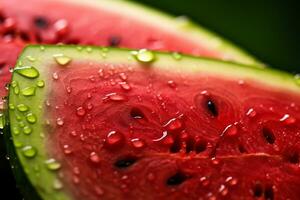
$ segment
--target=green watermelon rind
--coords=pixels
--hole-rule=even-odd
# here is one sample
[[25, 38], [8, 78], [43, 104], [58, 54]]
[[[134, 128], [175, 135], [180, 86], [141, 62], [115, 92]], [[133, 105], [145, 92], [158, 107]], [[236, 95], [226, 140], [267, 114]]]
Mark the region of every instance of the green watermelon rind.
[[9, 112], [5, 112], [5, 123], [6, 123], [3, 130], [6, 147], [7, 155], [8, 155], [10, 159], [9, 160], [17, 185], [17, 187], [20, 191], [23, 196], [24, 196], [24, 200], [42, 200], [42, 199], [37, 192], [37, 191], [32, 185], [30, 181], [27, 177], [25, 173], [21, 164], [20, 159], [18, 159], [18, 156], [15, 147], [14, 147], [12, 135], [10, 130], [9, 119]]
[[[9, 104], [17, 105], [22, 103], [30, 107], [30, 111], [37, 115], [39, 122], [33, 126], [34, 130], [30, 136], [22, 134], [18, 135], [11, 135], [12, 141], [7, 137], [9, 151], [10, 150], [12, 161], [19, 160], [19, 163], [14, 163], [16, 177], [19, 183], [20, 187], [24, 187], [24, 177], [28, 178], [36, 193], [46, 200], [64, 200], [71, 199], [67, 191], [63, 189], [59, 190], [53, 188], [53, 182], [58, 179], [57, 173], [48, 170], [44, 165], [45, 160], [50, 158], [47, 154], [45, 144], [47, 136], [41, 137], [39, 133], [45, 133], [44, 125], [40, 120], [45, 120], [43, 117], [43, 110], [39, 108], [39, 105], [43, 105], [48, 91], [51, 87], [52, 76], [48, 75], [50, 66], [56, 65], [52, 55], [62, 54], [67, 56], [74, 60], [112, 64], [128, 64], [135, 67], [138, 66], [145, 67], [132, 56], [132, 50], [86, 46], [63, 46], [65, 45], [55, 46], [47, 45], [42, 47], [38, 45], [31, 45], [26, 48], [20, 56], [18, 62], [22, 65], [17, 65], [13, 74], [13, 81], [19, 82], [20, 89], [35, 85], [37, 80], [44, 80], [47, 85], [43, 88], [38, 88], [34, 97], [26, 97], [14, 94], [12, 86], [10, 87], [9, 100]], [[156, 60], [152, 64], [150, 68], [183, 73], [205, 73], [212, 74], [226, 78], [238, 77], [243, 80], [251, 79], [261, 84], [269, 87], [270, 89], [288, 91], [295, 93], [299, 92], [299, 86], [292, 75], [287, 73], [271, 69], [242, 65], [234, 63], [205, 58], [194, 57], [185, 55], [179, 60], [174, 59], [173, 54], [154, 52]], [[38, 149], [38, 154], [35, 158], [31, 159], [24, 158], [20, 149], [12, 148], [12, 142], [20, 141], [27, 145], [33, 145]], [[40, 75], [38, 79], [32, 79], [24, 78], [16, 72], [21, 66], [33, 66], [39, 70]], [[15, 110], [8, 110], [10, 125], [7, 125], [6, 132], [13, 132], [12, 128], [19, 122], [16, 119]], [[39, 166], [39, 177], [34, 170], [35, 166]], [[33, 62], [28, 60], [28, 55], [37, 59]], [[16, 171], [24, 169], [25, 175]], [[22, 191], [29, 191], [27, 187]], [[105, 53], [106, 57], [100, 57]], [[30, 195], [31, 191], [26, 193]], [[30, 196], [30, 199], [35, 199]]]
[[[87, 0], [83, 1], [79, 0], [59, 0], [57, 1], [74, 3], [79, 5], [108, 10], [142, 22], [143, 23], [154, 24], [162, 30], [165, 30], [186, 38], [189, 37], [196, 43], [198, 43], [210, 48], [213, 51], [224, 53], [224, 60], [230, 60], [248, 65], [261, 66], [266, 66], [262, 62], [253, 57], [246, 52], [225, 39], [197, 24], [189, 20], [185, 20], [185, 18], [178, 18], [162, 12], [153, 8], [150, 8], [138, 3], [130, 1], [122, 0]], [[155, 23], [158, 21], [160, 23]], [[184, 20], [177, 20], [182, 19]]]

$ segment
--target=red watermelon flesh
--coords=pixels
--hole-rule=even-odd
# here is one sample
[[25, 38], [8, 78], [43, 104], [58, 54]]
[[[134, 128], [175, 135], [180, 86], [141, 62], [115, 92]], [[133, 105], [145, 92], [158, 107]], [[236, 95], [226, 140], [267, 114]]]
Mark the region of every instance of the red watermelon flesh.
[[290, 199], [295, 200], [300, 198], [300, 176], [299, 159], [300, 143], [299, 108], [300, 96], [264, 85], [258, 82], [236, 78], [219, 77], [205, 73], [194, 74], [174, 73], [146, 68], [137, 68], [123, 64], [97, 64], [86, 69], [82, 66], [92, 65], [88, 62], [73, 63], [69, 70], [54, 67], [53, 72], [56, 78], [51, 85], [52, 89], [47, 99], [49, 106], [46, 112], [53, 126], [48, 140], [52, 155], [62, 162], [62, 171], [64, 175], [64, 185], [69, 188], [75, 199], [87, 199], [91, 200], [102, 199], [175, 199], [179, 200], [218, 199]]
[[[253, 59], [245, 55], [238, 50], [225, 45], [215, 37], [207, 34], [202, 35], [192, 30], [181, 30], [175, 25], [167, 24], [171, 21], [173, 24], [175, 20], [160, 14], [155, 11], [150, 11], [140, 6], [138, 8], [128, 3], [122, 3], [115, 1], [97, 1], [89, 0], [85, 1], [67, 0], [27, 0], [26, 3], [22, 0], [0, 0], [0, 48], [1, 52], [0, 59], [0, 97], [5, 95], [4, 85], [10, 80], [10, 75], [9, 68], [14, 66], [18, 55], [25, 45], [29, 43], [35, 43], [54, 44], [58, 43], [73, 44], [83, 44], [109, 46], [117, 46], [129, 48], [147, 48], [155, 50], [161, 50], [174, 51], [217, 58], [231, 59], [251, 64], [256, 63]], [[132, 16], [135, 12], [137, 16]]]

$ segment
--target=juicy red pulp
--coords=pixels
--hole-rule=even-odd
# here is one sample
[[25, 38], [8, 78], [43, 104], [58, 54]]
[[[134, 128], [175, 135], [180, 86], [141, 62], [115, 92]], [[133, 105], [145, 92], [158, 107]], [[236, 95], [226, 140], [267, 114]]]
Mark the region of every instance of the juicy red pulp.
[[131, 68], [127, 66], [97, 65], [88, 69], [80, 69], [87, 64], [73, 62], [77, 67], [65, 69], [54, 68], [59, 78], [53, 81], [53, 87], [49, 95], [47, 111], [52, 130], [48, 140], [52, 155], [62, 162], [62, 170], [65, 185], [77, 199], [198, 199], [299, 199], [300, 176], [299, 159], [300, 145], [299, 108], [300, 96], [285, 92], [246, 80], [242, 81], [238, 79], [227, 80], [205, 74], [191, 75], [183, 75], [155, 70]]
[[56, 43], [73, 44], [83, 44], [107, 46], [117, 46], [129, 48], [147, 48], [155, 50], [162, 50], [175, 51], [197, 55], [212, 57], [223, 58], [223, 53], [212, 51], [207, 47], [197, 44], [187, 38], [174, 35], [163, 30], [160, 30], [154, 26], [129, 17], [120, 15], [119, 13], [96, 9], [88, 6], [71, 4], [67, 2], [52, 0], [27, 0], [25, 4], [23, 0], [0, 0], [0, 51], [2, 52], [0, 56], [0, 96], [4, 96], [6, 93], [4, 88], [5, 84], [9, 82], [10, 78], [9, 67], [13, 67], [20, 52], [26, 44], [31, 43], [56, 44]]

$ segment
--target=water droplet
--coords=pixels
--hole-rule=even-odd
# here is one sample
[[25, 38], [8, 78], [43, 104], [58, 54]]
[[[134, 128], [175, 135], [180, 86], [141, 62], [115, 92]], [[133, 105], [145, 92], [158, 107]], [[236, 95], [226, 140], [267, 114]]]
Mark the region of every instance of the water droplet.
[[89, 54], [90, 53], [92, 52], [92, 48], [91, 47], [87, 47], [86, 50]]
[[156, 142], [163, 141], [164, 144], [167, 145], [172, 145], [174, 142], [174, 138], [172, 136], [168, 135], [168, 132], [167, 131], [163, 131], [162, 136], [160, 138], [152, 140]]
[[62, 65], [60, 66], [65, 66], [69, 64], [72, 60], [70, 57], [66, 56], [63, 54], [57, 54], [53, 56], [57, 64]]
[[12, 81], [11, 84], [12, 87], [14, 88], [19, 85], [18, 84], [16, 81]]
[[209, 181], [207, 177], [201, 177], [200, 179], [200, 183], [201, 182], [203, 186], [205, 186], [209, 185], [210, 182]]
[[34, 67], [30, 66], [26, 66], [24, 67], [19, 67], [15, 68], [15, 71], [19, 74], [24, 77], [34, 79], [32, 78], [37, 78], [39, 75], [39, 71]]
[[172, 57], [176, 60], [181, 60], [182, 59], [182, 55], [181, 54], [177, 52], [173, 52], [172, 55]]
[[285, 114], [280, 120], [280, 122], [282, 122], [287, 125], [290, 125], [295, 123], [296, 121], [296, 119], [288, 114]]
[[104, 69], [99, 69], [98, 74], [100, 78], [103, 78], [104, 76]]
[[169, 87], [174, 88], [176, 88], [176, 83], [172, 80], [170, 80], [167, 82]]
[[237, 135], [238, 131], [236, 124], [231, 124], [227, 126], [223, 131], [221, 135], [222, 136], [224, 135], [233, 136]]
[[295, 81], [297, 85], [300, 85], [300, 74], [296, 74], [294, 77]]
[[91, 162], [96, 164], [100, 163], [101, 160], [99, 156], [96, 152], [91, 152], [89, 158]]
[[55, 72], [52, 74], [52, 78], [55, 80], [58, 80], [59, 78], [59, 76], [57, 72]]
[[10, 111], [11, 110], [15, 110], [15, 106], [14, 105], [10, 103], [9, 106]]
[[29, 158], [33, 158], [37, 155], [37, 151], [36, 148], [35, 148], [32, 146], [26, 146], [22, 148], [22, 153], [24, 157]]
[[13, 89], [14, 94], [18, 95], [20, 92], [19, 86], [17, 86], [14, 88]]
[[4, 116], [1, 112], [0, 115], [0, 129], [4, 129], [5, 121], [4, 120]]
[[79, 184], [80, 182], [80, 181], [79, 177], [74, 175], [72, 178], [72, 179], [75, 184]]
[[132, 53], [139, 62], [146, 63], [150, 63], [154, 61], [155, 59], [155, 54], [151, 51], [146, 49], [142, 49], [138, 51], [135, 51]]
[[237, 179], [230, 176], [226, 178], [225, 182], [229, 183], [231, 186], [236, 185], [238, 181]]
[[219, 165], [220, 164], [220, 160], [215, 157], [213, 157], [212, 159], [211, 157], [212, 164], [215, 165]]
[[23, 89], [22, 89], [21, 93], [23, 94], [21, 95], [27, 96], [31, 96], [35, 95], [36, 89], [35, 87], [27, 87]]
[[53, 26], [55, 30], [57, 35], [62, 36], [66, 35], [68, 33], [69, 29], [69, 25], [67, 21], [68, 20], [62, 19], [60, 19], [56, 21]]
[[251, 108], [247, 111], [246, 115], [252, 118], [256, 116], [257, 113], [256, 112], [253, 108]]
[[118, 146], [122, 143], [124, 139], [122, 134], [116, 131], [112, 131], [110, 132], [109, 132], [105, 141], [108, 146]]
[[63, 185], [61, 181], [57, 179], [55, 179], [53, 183], [53, 188], [57, 190], [64, 188], [63, 187]]
[[30, 135], [32, 133], [32, 129], [28, 126], [25, 126], [23, 129], [23, 133], [27, 135]]
[[61, 168], [61, 164], [58, 162], [53, 158], [52, 158], [50, 159], [49, 159], [45, 161], [46, 167], [50, 170], [54, 171], [59, 169]]
[[56, 123], [58, 124], [56, 125], [63, 126], [64, 124], [64, 122], [62, 118], [57, 118]]
[[81, 46], [77, 46], [76, 48], [78, 51], [82, 51], [83, 48]]
[[70, 134], [74, 137], [78, 136], [77, 135], [77, 132], [75, 131], [71, 131]]
[[88, 103], [87, 105], [87, 109], [90, 110], [92, 110], [93, 106], [93, 104], [92, 103]]
[[19, 141], [14, 140], [14, 145], [16, 148], [20, 148], [23, 147], [23, 143]]
[[72, 153], [72, 151], [69, 145], [64, 145], [63, 147], [65, 155], [66, 153], [67, 155]]
[[126, 91], [127, 91], [131, 90], [131, 86], [127, 83], [125, 82], [121, 82], [119, 83], [121, 88]]
[[119, 76], [123, 81], [126, 81], [127, 79], [127, 75], [124, 73], [120, 73]]
[[79, 116], [84, 116], [86, 113], [85, 109], [82, 107], [78, 107], [76, 111], [76, 114]]
[[189, 26], [190, 24], [190, 19], [186, 16], [179, 16], [175, 18], [176, 22], [180, 28], [184, 28]]
[[219, 190], [218, 189], [219, 193], [221, 193], [222, 196], [226, 196], [228, 194], [228, 190], [225, 185], [221, 184], [223, 185], [220, 185]]
[[21, 128], [25, 127], [25, 123], [22, 121], [19, 122], [19, 127], [21, 127]]
[[111, 94], [107, 94], [103, 99], [105, 102], [108, 98], [109, 99], [113, 101], [124, 101], [126, 98], [122, 95], [115, 93], [109, 93]]
[[35, 62], [36, 61], [36, 57], [35, 59], [34, 57], [29, 55], [30, 56], [26, 56], [27, 59], [31, 62]]
[[175, 131], [181, 129], [183, 126], [183, 124], [181, 120], [177, 118], [174, 118], [170, 120], [163, 126], [166, 127], [168, 131]]
[[25, 112], [29, 110], [28, 106], [27, 106], [24, 104], [19, 104], [18, 106], [17, 104], [17, 109], [21, 112]]
[[34, 124], [37, 120], [36, 116], [32, 113], [28, 113], [26, 116], [26, 119], [29, 123]]
[[80, 174], [80, 170], [79, 167], [74, 167], [73, 169], [73, 173], [79, 175]]
[[38, 80], [36, 83], [37, 87], [42, 88], [45, 86], [45, 82], [42, 80]]
[[143, 148], [145, 145], [144, 141], [138, 138], [133, 139], [131, 140], [132, 146], [138, 149]]
[[18, 127], [14, 127], [13, 126], [12, 131], [14, 135], [19, 135], [20, 133], [20, 131]]

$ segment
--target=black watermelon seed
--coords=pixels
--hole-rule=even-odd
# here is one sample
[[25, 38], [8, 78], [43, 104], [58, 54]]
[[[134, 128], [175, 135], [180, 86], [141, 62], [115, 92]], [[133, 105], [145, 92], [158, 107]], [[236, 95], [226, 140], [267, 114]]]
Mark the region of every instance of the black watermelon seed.
[[134, 164], [137, 160], [136, 158], [132, 157], [127, 157], [120, 159], [115, 162], [114, 165], [115, 167], [120, 168], [125, 168], [129, 167]]
[[188, 176], [187, 176], [181, 172], [177, 172], [177, 173], [167, 179], [166, 184], [170, 186], [174, 186], [182, 184], [182, 183], [188, 179]]
[[35, 17], [34, 20], [34, 24], [37, 28], [41, 29], [45, 29], [48, 28], [49, 24], [48, 20], [44, 17], [38, 16], [39, 17]]
[[276, 140], [275, 136], [271, 130], [265, 127], [262, 129], [263, 136], [268, 143], [270, 144], [274, 144], [275, 140]]
[[208, 111], [210, 112], [212, 116], [217, 117], [218, 116], [218, 112], [217, 108], [215, 104], [212, 100], [208, 100], [206, 104], [207, 106]]
[[121, 42], [121, 37], [117, 36], [112, 36], [110, 37], [108, 43], [109, 41], [109, 46], [114, 47], [119, 46]]

